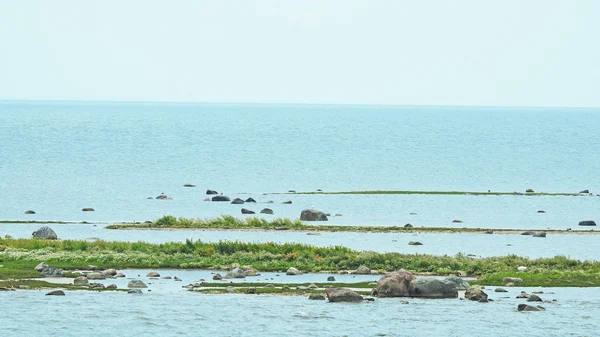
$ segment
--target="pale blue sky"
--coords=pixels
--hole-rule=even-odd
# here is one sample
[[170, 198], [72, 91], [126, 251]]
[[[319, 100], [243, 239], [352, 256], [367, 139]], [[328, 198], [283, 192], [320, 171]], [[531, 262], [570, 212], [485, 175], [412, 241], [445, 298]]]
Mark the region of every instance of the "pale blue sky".
[[359, 104], [529, 106], [600, 106], [600, 0], [504, 0], [500, 1], [464, 0], [377, 1], [333, 0], [162, 1], [0, 0], [0, 99], [222, 102], [324, 103]]

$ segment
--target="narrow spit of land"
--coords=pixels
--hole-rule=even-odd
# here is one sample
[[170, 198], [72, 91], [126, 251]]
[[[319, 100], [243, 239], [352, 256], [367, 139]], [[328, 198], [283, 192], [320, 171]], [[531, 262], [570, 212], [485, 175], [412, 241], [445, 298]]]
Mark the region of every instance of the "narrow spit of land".
[[330, 195], [351, 194], [364, 195], [389, 194], [412, 195], [422, 194], [429, 195], [468, 195], [483, 196], [487, 195], [492, 196], [590, 196], [590, 193], [576, 193], [554, 192], [515, 192], [477, 191], [424, 191], [416, 190], [418, 191], [400, 190], [365, 190], [363, 191], [299, 191], [279, 192], [267, 193], [270, 194], [317, 194]]
[[280, 218], [269, 221], [261, 218], [251, 218], [241, 219], [231, 216], [223, 216], [212, 219], [197, 219], [169, 216], [165, 216], [153, 222], [137, 223], [119, 223], [107, 226], [108, 229], [176, 230], [180, 229], [191, 230], [209, 230], [272, 231], [294, 231], [317, 232], [346, 232], [369, 233], [426, 233], [459, 234], [465, 233], [476, 234], [521, 234], [525, 232], [544, 232], [553, 234], [592, 235], [600, 234], [600, 231], [591, 230], [567, 230], [545, 229], [534, 230], [530, 229], [498, 229], [476, 228], [430, 227], [381, 226], [351, 226], [329, 225], [308, 225], [297, 219]]
[[[600, 286], [600, 262], [572, 260], [564, 256], [550, 258], [530, 259], [514, 255], [482, 258], [469, 257], [463, 254], [438, 256], [423, 254], [382, 253], [354, 250], [341, 246], [319, 247], [305, 244], [289, 243], [248, 243], [236, 241], [205, 242], [190, 240], [157, 244], [136, 242], [65, 240], [9, 239], [0, 237], [0, 280], [40, 278], [40, 274], [33, 269], [39, 262], [45, 262], [49, 265], [67, 270], [82, 270], [92, 265], [104, 269], [156, 268], [229, 270], [233, 264], [250, 265], [259, 271], [284, 271], [291, 267], [307, 272], [347, 273], [356, 270], [361, 266], [365, 266], [379, 274], [403, 268], [415, 273], [444, 276], [461, 274], [477, 278], [477, 283], [487, 285], [503, 285], [505, 277], [520, 277], [520, 286]], [[520, 266], [528, 266], [525, 272], [517, 272]]]

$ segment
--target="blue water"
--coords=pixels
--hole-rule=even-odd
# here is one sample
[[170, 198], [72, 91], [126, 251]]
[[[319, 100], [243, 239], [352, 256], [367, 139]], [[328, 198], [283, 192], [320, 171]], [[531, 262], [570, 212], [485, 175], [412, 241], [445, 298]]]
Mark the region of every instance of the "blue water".
[[[397, 225], [540, 229], [577, 229], [577, 222], [590, 219], [600, 223], [600, 196], [567, 197], [398, 195], [313, 195], [273, 194], [288, 191], [410, 190], [511, 191], [579, 192], [584, 189], [600, 194], [598, 151], [599, 147], [600, 109], [261, 105], [40, 102], [0, 102], [0, 219], [97, 221], [102, 223], [52, 225], [62, 239], [97, 237], [107, 240], [162, 242], [184, 239], [301, 242], [323, 246], [335, 244], [363, 250], [454, 255], [459, 252], [481, 256], [516, 254], [532, 257], [563, 255], [578, 259], [599, 260], [597, 235], [549, 235], [546, 239], [513, 235], [447, 234], [323, 233], [319, 236], [282, 232], [170, 231], [109, 231], [103, 227], [113, 221], [145, 221], [167, 214], [203, 218], [229, 214], [239, 216], [241, 206], [203, 201], [205, 189], [215, 189], [231, 197], [253, 197], [260, 203], [243, 205], [256, 211], [266, 206], [275, 210], [275, 217], [297, 218], [302, 209], [312, 207], [343, 216], [330, 217], [330, 225]], [[142, 296], [69, 290], [66, 297], [46, 297], [42, 291], [1, 292], [3, 336], [45, 335], [54, 336], [102, 335], [122, 331], [139, 335], [326, 336], [448, 336], [505, 335], [590, 336], [598, 333], [599, 288], [544, 289], [543, 299], [558, 299], [557, 303], [545, 304], [547, 312], [528, 313], [516, 312], [518, 288], [510, 288], [507, 294], [490, 293], [495, 302], [483, 304], [469, 301], [410, 299], [406, 306], [397, 299], [382, 299], [357, 305], [328, 303], [297, 297], [241, 295], [206, 295], [184, 292], [180, 287], [201, 277], [211, 277], [210, 271], [160, 271], [185, 278], [183, 283], [156, 279]], [[0, 224], [0, 234], [26, 238], [40, 224]], [[285, 276], [267, 272], [258, 279], [275, 283], [288, 280]], [[308, 282], [324, 279], [326, 275], [306, 275], [293, 280]], [[146, 199], [164, 192], [174, 200]], [[127, 277], [135, 277], [145, 271], [128, 270]], [[102, 280], [125, 287], [126, 280]], [[423, 241], [423, 246], [408, 246], [408, 241]], [[83, 207], [94, 207], [96, 212], [80, 212]], [[184, 183], [196, 184], [197, 188], [183, 188]], [[28, 208], [38, 212], [34, 215], [23, 214]], [[355, 275], [335, 276], [341, 280]]]
[[[345, 215], [331, 221], [340, 224], [394, 224], [416, 223], [425, 226], [448, 226], [455, 217], [464, 220], [464, 226], [568, 228], [585, 219], [598, 219], [599, 198], [550, 198], [403, 196], [315, 196], [261, 195], [272, 192], [300, 191], [397, 190], [523, 191], [528, 188], [549, 192], [578, 192], [585, 189], [600, 193], [600, 181], [595, 177], [600, 168], [598, 157], [600, 118], [600, 109], [343, 106], [279, 105], [71, 103], [66, 102], [0, 102], [0, 193], [6, 202], [0, 203], [0, 219], [43, 219], [117, 221], [148, 220], [167, 214], [179, 216], [210, 217], [225, 214], [239, 215], [239, 207], [203, 202], [205, 189], [212, 188], [233, 197], [242, 192], [252, 193], [260, 201], [295, 201], [291, 207], [273, 204], [277, 216], [298, 217], [300, 210], [310, 206]], [[163, 192], [173, 197], [172, 201], [146, 200]], [[95, 207], [96, 213], [81, 213], [83, 207]], [[535, 214], [539, 208], [551, 212], [544, 217]], [[28, 217], [22, 213], [30, 208], [39, 213]], [[184, 183], [197, 184], [197, 188], [183, 188]], [[269, 206], [258, 204], [254, 210]], [[417, 220], [409, 215], [418, 212]]]

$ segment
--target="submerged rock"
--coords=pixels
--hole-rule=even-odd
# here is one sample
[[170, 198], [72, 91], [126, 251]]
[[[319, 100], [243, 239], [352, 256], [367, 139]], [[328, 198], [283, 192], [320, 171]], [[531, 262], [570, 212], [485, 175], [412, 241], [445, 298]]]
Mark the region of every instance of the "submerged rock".
[[328, 221], [326, 214], [318, 210], [312, 209], [306, 209], [302, 211], [300, 216], [300, 220], [305, 221]]
[[57, 236], [56, 232], [49, 227], [48, 226], [44, 226], [39, 229], [33, 232], [32, 235], [34, 239], [39, 239], [56, 240]]
[[28, 210], [23, 213], [25, 214], [36, 214], [36, 212], [32, 210]]
[[241, 211], [242, 214], [255, 214], [255, 212], [251, 210], [244, 208], [242, 208]]
[[232, 202], [231, 200], [231, 204], [243, 204], [245, 203], [244, 200], [243, 200], [239, 198], [235, 198]]
[[517, 308], [518, 311], [542, 311], [546, 310], [542, 307], [536, 306], [538, 307], [528, 305], [526, 304], [519, 304]]
[[210, 199], [213, 201], [223, 202], [227, 202], [230, 201], [230, 198], [226, 196], [221, 195], [217, 195], [213, 197]]
[[182, 186], [186, 187], [196, 187], [196, 185], [187, 183]]
[[46, 296], [65, 296], [65, 292], [62, 290], [53, 290], [55, 291], [51, 291], [47, 293], [46, 292]]
[[96, 210], [93, 208], [82, 208], [82, 211], [85, 212], [92, 212]]
[[418, 241], [409, 241], [408, 245], [422, 245], [424, 244]]
[[143, 294], [142, 290], [138, 289], [130, 289], [128, 292], [128, 294]]
[[533, 234], [533, 237], [540, 237], [544, 238], [546, 237], [546, 233], [544, 232], [540, 232]]
[[146, 274], [146, 277], [160, 277], [160, 274], [157, 272], [150, 272]]

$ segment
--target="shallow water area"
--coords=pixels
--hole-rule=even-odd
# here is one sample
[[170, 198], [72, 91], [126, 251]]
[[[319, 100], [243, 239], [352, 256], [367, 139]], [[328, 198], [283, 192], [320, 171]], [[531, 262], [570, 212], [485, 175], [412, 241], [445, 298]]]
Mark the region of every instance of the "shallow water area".
[[[474, 336], [485, 330], [489, 336], [523, 335], [564, 336], [593, 336], [600, 327], [596, 318], [600, 313], [600, 292], [598, 288], [509, 288], [509, 293], [494, 293], [489, 286], [487, 293], [495, 302], [483, 303], [453, 299], [439, 300], [390, 298], [355, 304], [349, 303], [329, 303], [325, 301], [312, 301], [302, 296], [272, 296], [264, 295], [177, 293], [145, 292], [141, 296], [117, 292], [67, 291], [64, 297], [44, 296], [46, 291], [30, 291], [0, 292], [0, 299], [5, 307], [12, 308], [0, 317], [4, 336], [36, 335], [41, 336], [63, 336], [100, 335], [107, 331], [119, 331], [126, 327], [129, 333], [141, 335], [152, 334], [165, 336], [207, 334], [223, 336], [250, 336], [263, 335], [296, 336], [300, 333], [310, 336], [401, 336], [417, 334], [421, 336]], [[544, 299], [557, 299], [555, 303], [539, 303], [547, 309], [543, 312], [518, 312], [515, 307], [526, 300], [514, 298], [522, 290], [529, 292], [541, 289], [545, 294], [539, 295]], [[45, 324], [39, 324], [39, 317], [45, 317]], [[400, 304], [406, 299], [410, 304]]]

